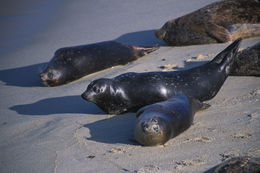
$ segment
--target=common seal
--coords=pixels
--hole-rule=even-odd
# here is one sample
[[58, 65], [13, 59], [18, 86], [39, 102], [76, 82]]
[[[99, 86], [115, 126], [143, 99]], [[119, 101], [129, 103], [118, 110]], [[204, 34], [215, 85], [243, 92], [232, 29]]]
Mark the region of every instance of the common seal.
[[157, 38], [164, 41], [167, 45], [174, 46], [192, 45], [196, 44], [221, 43], [225, 42], [232, 41], [238, 38], [246, 38], [260, 35], [260, 4], [259, 0], [225, 0], [216, 2], [206, 6], [198, 10], [183, 16], [169, 21], [164, 24], [161, 29], [157, 30], [155, 34]]
[[214, 171], [213, 173], [259, 173], [260, 171], [260, 158], [256, 158], [247, 156], [242, 156], [244, 157], [238, 157], [232, 158], [224, 162], [218, 166], [217, 167]]
[[178, 135], [190, 127], [193, 121], [194, 114], [201, 108], [204, 107], [202, 103], [196, 99], [190, 98], [182, 94], [178, 94], [165, 101], [157, 103], [143, 107], [137, 111], [136, 117], [138, 118], [136, 123], [135, 132], [135, 139], [141, 144], [145, 146], [161, 145], [165, 143], [170, 139]]
[[135, 111], [144, 106], [166, 100], [176, 94], [184, 94], [187, 96], [203, 101], [208, 100], [214, 97], [220, 89], [229, 74], [229, 72], [235, 58], [241, 39], [235, 41], [220, 53], [211, 61], [201, 66], [186, 70], [180, 71], [158, 72], [134, 73], [125, 73], [111, 79], [103, 78], [95, 80], [89, 84], [85, 92], [81, 95], [83, 99], [94, 103], [98, 106], [105, 112], [109, 114], [118, 114], [129, 111]]
[[71, 47], [67, 47], [59, 49], [55, 52], [54, 56], [48, 64], [46, 68], [40, 73], [40, 77], [43, 83], [47, 86], [56, 86], [64, 84], [78, 79], [84, 76], [113, 66], [126, 64], [139, 58], [140, 57], [158, 49], [158, 46], [153, 46], [147, 47], [132, 45], [125, 45], [121, 43], [114, 41], [107, 41], [105, 42]]
[[256, 43], [258, 44], [253, 45], [253, 46], [239, 52], [238, 53], [237, 57], [232, 67], [230, 75], [237, 76], [260, 76], [260, 42]]

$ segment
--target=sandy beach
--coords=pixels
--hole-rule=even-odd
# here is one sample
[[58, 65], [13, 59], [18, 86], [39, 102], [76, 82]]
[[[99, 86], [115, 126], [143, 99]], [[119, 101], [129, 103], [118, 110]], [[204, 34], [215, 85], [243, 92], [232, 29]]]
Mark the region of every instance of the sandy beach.
[[[228, 77], [218, 94], [211, 100], [207, 102], [212, 106], [208, 109], [198, 112], [195, 116], [194, 124], [186, 131], [168, 142], [164, 146], [150, 147], [143, 147], [133, 142], [133, 132], [136, 120], [135, 113], [127, 113], [120, 115], [108, 115], [92, 103], [84, 101], [80, 96], [90, 82], [101, 77], [111, 78], [126, 72], [164, 71], [185, 69], [200, 65], [210, 60], [230, 43], [201, 45], [180, 47], [168, 47], [154, 36], [154, 30], [160, 28], [166, 21], [184, 15], [217, 0], [166, 0], [160, 1], [152, 0], [141, 0], [123, 1], [119, 0], [105, 1], [100, 0], [94, 1], [31, 0], [26, 0], [22, 3], [17, 0], [13, 0], [6, 2], [0, 2], [0, 124], [0, 172], [7, 173], [51, 173], [134, 172], [142, 173], [151, 172], [162, 172], [193, 173], [212, 172], [212, 168], [231, 157], [247, 155], [260, 158], [260, 77]], [[61, 47], [95, 43], [110, 40], [116, 40], [123, 43], [142, 45], [161, 45], [160, 49], [135, 61], [124, 66], [118, 66], [92, 74], [69, 84], [57, 87], [46, 87], [41, 84], [39, 77], [39, 73], [45, 64], [52, 58], [55, 51]], [[253, 45], [260, 41], [260, 37], [242, 40], [241, 50]]]

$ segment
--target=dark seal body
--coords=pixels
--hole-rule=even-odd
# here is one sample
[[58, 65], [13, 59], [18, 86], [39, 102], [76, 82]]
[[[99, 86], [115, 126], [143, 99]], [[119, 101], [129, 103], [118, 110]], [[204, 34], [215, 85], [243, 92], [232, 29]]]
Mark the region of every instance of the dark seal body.
[[230, 75], [237, 76], [260, 76], [260, 42], [259, 42], [253, 46], [246, 49], [242, 51], [238, 52], [238, 55], [232, 67], [232, 69]]
[[195, 99], [189, 98], [182, 94], [178, 94], [165, 101], [146, 106], [138, 110], [137, 115], [137, 119], [135, 131], [135, 139], [142, 145], [146, 146], [161, 145], [165, 143], [170, 139], [178, 135], [190, 127], [193, 121], [194, 113], [202, 107], [202, 103]]
[[225, 42], [232, 41], [238, 38], [246, 38], [260, 35], [260, 1], [256, 0], [225, 0], [213, 3], [205, 7], [191, 13], [175, 19], [169, 21], [164, 24], [162, 28], [156, 31], [155, 34], [159, 39], [164, 41], [167, 45], [174, 46], [192, 45], [196, 44], [221, 43]]
[[226, 161], [221, 164], [215, 169], [213, 173], [259, 173], [260, 171], [260, 158], [256, 158], [245, 156], [241, 157], [238, 157], [232, 158]]
[[235, 41], [219, 54], [211, 61], [201, 66], [186, 70], [181, 71], [161, 72], [131, 73], [126, 73], [111, 79], [104, 78], [95, 80], [89, 84], [86, 90], [82, 95], [83, 99], [94, 103], [98, 106], [105, 112], [109, 114], [118, 114], [129, 111], [136, 111], [141, 107], [166, 100], [176, 94], [183, 94], [189, 97], [192, 97], [201, 101], [209, 100], [215, 96], [220, 89], [229, 74], [231, 67], [236, 56], [237, 50], [242, 39], [239, 39]]
[[113, 66], [120, 65], [124, 65], [141, 57], [153, 51], [158, 49], [158, 46], [146, 47], [137, 46], [133, 45], [125, 45], [115, 41], [108, 41], [94, 44], [84, 45], [72, 47], [68, 47], [59, 49], [55, 52], [54, 56], [40, 75], [43, 83], [47, 86], [56, 86], [64, 84], [78, 79], [84, 76]]

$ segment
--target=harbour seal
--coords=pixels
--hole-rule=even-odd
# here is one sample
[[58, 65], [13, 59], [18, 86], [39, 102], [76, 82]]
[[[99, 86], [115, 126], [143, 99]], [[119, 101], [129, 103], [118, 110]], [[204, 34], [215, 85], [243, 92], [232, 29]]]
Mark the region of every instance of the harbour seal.
[[135, 138], [140, 145], [148, 146], [161, 145], [165, 143], [170, 139], [178, 135], [190, 127], [193, 121], [194, 114], [203, 107], [202, 103], [196, 99], [190, 98], [182, 94], [178, 94], [165, 101], [157, 103], [143, 107], [137, 111], [136, 117], [138, 118], [136, 122], [135, 133]]
[[256, 158], [247, 156], [241, 156], [243, 157], [238, 157], [232, 158], [224, 162], [218, 166], [217, 167], [214, 171], [213, 173], [259, 173], [260, 171], [260, 158]]
[[238, 39], [221, 52], [211, 61], [201, 66], [186, 70], [180, 71], [158, 72], [134, 73], [133, 72], [122, 74], [111, 79], [103, 78], [95, 80], [89, 84], [85, 92], [81, 95], [83, 99], [94, 103], [98, 106], [105, 112], [109, 114], [119, 114], [124, 112], [135, 111], [144, 106], [166, 100], [176, 94], [184, 94], [187, 96], [192, 97], [201, 101], [209, 100], [215, 96], [228, 76], [239, 46], [241, 39]]
[[238, 38], [246, 38], [260, 35], [260, 4], [259, 0], [224, 0], [222, 1], [216, 2], [206, 6], [198, 10], [183, 16], [169, 21], [164, 24], [161, 29], [157, 30], [155, 34], [157, 38], [164, 41], [167, 45], [174, 46], [179, 46], [199, 44], [217, 43], [221, 43], [225, 42], [232, 41]]
[[54, 56], [48, 64], [46, 68], [40, 73], [40, 77], [43, 84], [47, 86], [56, 86], [60, 85], [65, 84], [78, 79], [84, 76], [113, 66], [120, 65], [124, 65], [141, 57], [149, 53], [158, 49], [158, 46], [153, 46], [147, 47], [132, 45], [125, 45], [121, 43], [114, 41], [107, 41], [105, 42], [71, 47], [67, 47], [59, 49], [55, 52]]
[[235, 76], [260, 76], [260, 42], [256, 43], [258, 44], [253, 45], [253, 46], [239, 52], [238, 51], [238, 55], [232, 67], [230, 75]]

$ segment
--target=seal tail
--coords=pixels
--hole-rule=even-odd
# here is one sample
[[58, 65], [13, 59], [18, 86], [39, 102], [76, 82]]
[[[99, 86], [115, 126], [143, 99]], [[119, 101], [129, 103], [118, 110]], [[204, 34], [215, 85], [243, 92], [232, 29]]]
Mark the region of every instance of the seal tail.
[[236, 57], [239, 46], [242, 40], [243, 39], [239, 38], [232, 43], [226, 48], [215, 57], [210, 63], [215, 63], [219, 64], [219, 67], [220, 71], [226, 70], [225, 71], [226, 75], [229, 75], [230, 71], [231, 68], [234, 61]]

